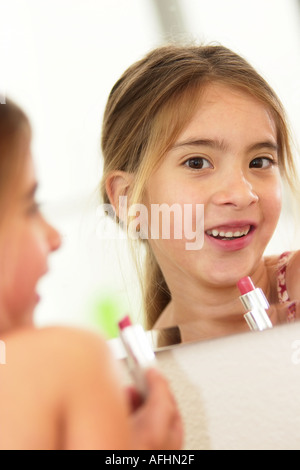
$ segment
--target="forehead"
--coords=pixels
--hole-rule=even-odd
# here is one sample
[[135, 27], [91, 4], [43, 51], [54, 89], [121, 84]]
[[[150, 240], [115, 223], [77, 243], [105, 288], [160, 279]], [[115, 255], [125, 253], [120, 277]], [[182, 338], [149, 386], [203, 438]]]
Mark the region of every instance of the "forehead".
[[35, 179], [35, 171], [34, 164], [30, 148], [28, 148], [25, 157], [23, 171], [21, 177], [22, 180], [21, 185], [24, 187], [26, 187], [32, 183]]
[[244, 91], [221, 84], [216, 83], [207, 85], [198, 98], [194, 113], [182, 131], [180, 136], [180, 140], [191, 137], [194, 133], [196, 135], [205, 133], [207, 137], [220, 137], [220, 135], [235, 137], [241, 132], [254, 135], [265, 134], [276, 139], [277, 131], [275, 121], [272, 115], [270, 108], [255, 97]]

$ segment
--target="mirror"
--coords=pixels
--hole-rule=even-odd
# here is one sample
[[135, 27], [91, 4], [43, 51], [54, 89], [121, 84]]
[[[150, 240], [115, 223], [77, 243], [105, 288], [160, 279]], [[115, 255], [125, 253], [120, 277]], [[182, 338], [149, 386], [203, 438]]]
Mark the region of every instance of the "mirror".
[[[99, 235], [97, 204], [93, 205], [90, 194], [100, 181], [102, 163], [99, 153], [99, 142], [101, 119], [107, 97], [113, 84], [128, 66], [168, 38], [207, 43], [217, 41], [244, 55], [269, 81], [283, 101], [295, 135], [300, 136], [300, 99], [299, 82], [300, 68], [299, 13], [297, 2], [273, 2], [271, 16], [269, 3], [256, 0], [242, 7], [236, 0], [204, 2], [172, 0], [123, 0], [81, 1], [55, 0], [42, 5], [40, 0], [16, 0], [12, 2], [0, 0], [1, 10], [5, 19], [1, 27], [2, 74], [0, 84], [0, 101], [4, 90], [27, 111], [33, 124], [34, 138], [33, 152], [36, 158], [40, 183], [40, 199], [46, 202], [45, 209], [52, 223], [61, 231], [63, 238], [62, 250], [51, 258], [51, 270], [40, 286], [42, 297], [36, 316], [38, 326], [57, 324], [72, 324], [96, 328], [100, 326], [89, 314], [105, 300], [103, 292], [109, 293], [112, 302], [120, 295], [119, 311], [132, 313], [134, 318], [140, 319], [140, 292], [129, 250], [114, 240], [103, 239]], [[293, 224], [289, 205], [284, 207], [285, 216], [266, 254], [280, 253], [284, 250], [298, 248], [297, 244], [293, 245]], [[210, 337], [196, 325], [185, 324], [148, 335], [173, 337], [155, 344], [171, 344]]]
[[[155, 352], [164, 350], [182, 345], [188, 344], [201, 341], [206, 341], [220, 338], [228, 335], [228, 333], [212, 334], [205, 331], [201, 322], [194, 321], [196, 322], [187, 322], [172, 327], [148, 330], [146, 332], [147, 337], [152, 347]], [[274, 317], [281, 318], [281, 323], [272, 324], [271, 328], [299, 320], [300, 313], [299, 302], [298, 300], [287, 305], [277, 304], [270, 305], [270, 308], [266, 310], [270, 319], [274, 321]], [[116, 357], [121, 359], [127, 356], [119, 338], [116, 337], [108, 341]], [[256, 332], [249, 327], [246, 321], [245, 322], [244, 333]], [[293, 312], [297, 319], [287, 320], [291, 314], [291, 304], [293, 307]], [[266, 331], [268, 328], [260, 331]]]

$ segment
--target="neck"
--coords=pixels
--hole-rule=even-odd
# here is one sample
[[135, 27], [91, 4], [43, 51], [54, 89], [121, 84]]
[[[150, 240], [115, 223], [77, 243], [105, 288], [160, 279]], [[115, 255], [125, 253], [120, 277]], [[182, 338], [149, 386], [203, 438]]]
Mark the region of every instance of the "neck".
[[28, 315], [24, 314], [19, 318], [18, 317], [18, 321], [14, 321], [12, 320], [12, 316], [10, 315], [2, 309], [0, 309], [0, 339], [5, 336], [23, 328], [33, 327], [34, 325], [32, 312], [28, 313]]
[[[244, 318], [245, 311], [239, 298], [240, 294], [235, 284], [223, 286], [200, 283], [194, 283], [190, 281], [183, 287], [182, 282], [178, 284], [173, 278], [169, 285], [172, 296], [172, 300], [165, 310], [162, 314], [161, 321], [159, 326], [181, 325], [189, 339], [195, 339], [191, 337], [196, 334], [198, 338], [205, 337], [214, 337], [248, 331], [249, 329]], [[261, 287], [268, 297], [269, 292], [269, 284], [267, 271], [263, 262], [259, 266], [259, 267], [251, 276], [256, 287]]]

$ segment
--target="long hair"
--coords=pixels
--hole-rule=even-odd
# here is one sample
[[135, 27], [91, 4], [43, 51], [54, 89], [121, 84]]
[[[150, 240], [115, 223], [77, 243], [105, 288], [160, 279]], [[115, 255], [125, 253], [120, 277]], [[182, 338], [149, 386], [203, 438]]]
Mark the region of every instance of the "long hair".
[[[109, 96], [104, 115], [102, 131], [102, 152], [104, 160], [103, 178], [101, 184], [101, 192], [104, 202], [108, 203], [109, 199], [105, 189], [105, 183], [109, 174], [117, 170], [128, 172], [134, 175], [134, 182], [130, 194], [130, 203], [142, 203], [144, 187], [149, 177], [195, 112], [199, 96], [207, 83], [219, 83], [241, 90], [261, 101], [270, 111], [276, 125], [279, 150], [279, 165], [282, 176], [293, 190], [297, 188], [295, 167], [292, 154], [288, 126], [283, 106], [273, 90], [263, 78], [246, 60], [227, 48], [220, 45], [196, 46], [187, 46], [171, 45], [157, 48], [127, 69], [113, 87]], [[170, 292], [163, 275], [147, 241], [145, 241], [146, 247], [145, 273], [143, 277], [143, 288], [144, 308], [147, 327], [151, 328], [171, 298]]]

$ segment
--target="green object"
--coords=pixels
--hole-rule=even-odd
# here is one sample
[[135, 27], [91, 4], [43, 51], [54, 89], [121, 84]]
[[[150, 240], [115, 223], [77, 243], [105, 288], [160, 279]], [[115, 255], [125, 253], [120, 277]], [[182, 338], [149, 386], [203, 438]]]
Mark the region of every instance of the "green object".
[[100, 329], [103, 334], [109, 339], [111, 339], [119, 336], [118, 323], [125, 314], [125, 310], [120, 299], [117, 295], [110, 293], [106, 293], [97, 296], [93, 302], [92, 311], [92, 320], [96, 327]]

